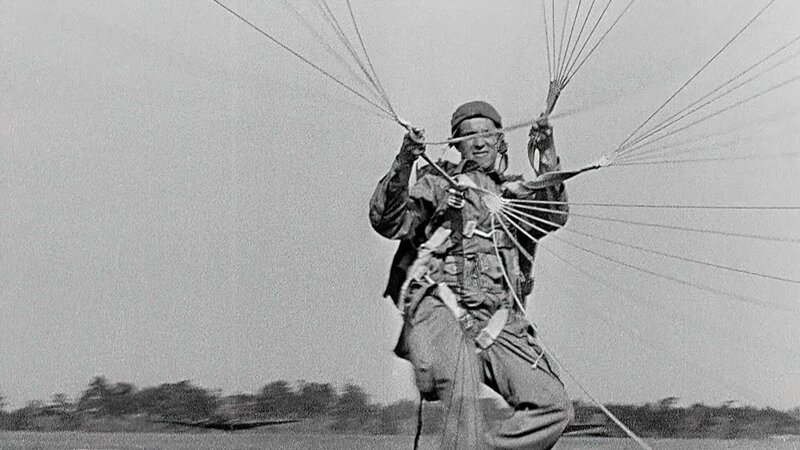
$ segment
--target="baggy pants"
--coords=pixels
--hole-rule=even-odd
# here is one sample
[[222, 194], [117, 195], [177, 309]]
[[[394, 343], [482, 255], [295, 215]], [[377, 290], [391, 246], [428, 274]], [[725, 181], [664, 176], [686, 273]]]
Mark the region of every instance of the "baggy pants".
[[[409, 325], [407, 340], [409, 356], [414, 367], [417, 384], [423, 394], [441, 400], [446, 410], [441, 447], [448, 449], [492, 448], [513, 449], [549, 449], [555, 444], [573, 416], [573, 410], [563, 385], [554, 373], [546, 358], [539, 358], [540, 352], [525, 329], [519, 333], [507, 325], [493, 345], [478, 354], [473, 339], [466, 335], [450, 309], [434, 296], [426, 296], [419, 303]], [[513, 415], [486, 432], [478, 401], [480, 381], [499, 393], [514, 410]]]

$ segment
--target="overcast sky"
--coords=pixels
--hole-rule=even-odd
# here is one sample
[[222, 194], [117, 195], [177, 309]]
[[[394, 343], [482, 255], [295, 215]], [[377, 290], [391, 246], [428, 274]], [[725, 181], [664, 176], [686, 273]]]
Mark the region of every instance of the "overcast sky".
[[[14, 408], [61, 391], [76, 397], [95, 375], [146, 386], [186, 379], [228, 393], [254, 391], [277, 379], [360, 384], [379, 402], [416, 396], [409, 365], [391, 354], [401, 321], [395, 308], [381, 297], [395, 245], [372, 232], [367, 219], [368, 198], [398, 149], [403, 129], [374, 115], [367, 104], [296, 59], [210, 1], [0, 1], [0, 391]], [[686, 403], [730, 400], [786, 408], [800, 405], [800, 292], [799, 285], [681, 262], [570, 233], [571, 229], [683, 256], [785, 278], [800, 279], [800, 245], [572, 217], [566, 229], [547, 239], [536, 263], [536, 287], [529, 312], [568, 369], [599, 401], [640, 403], [674, 395]], [[540, 2], [420, 1], [353, 1], [371, 61], [399, 114], [435, 138], [446, 137], [450, 113], [459, 104], [476, 98], [493, 102], [508, 124], [536, 117], [543, 107], [548, 79]], [[743, 26], [766, 1], [675, 0], [637, 2], [564, 91], [553, 122], [559, 151], [567, 168], [578, 168], [614, 148]], [[800, 206], [800, 157], [774, 156], [797, 151], [800, 83], [793, 83], [675, 136], [685, 139], [728, 132], [727, 140], [708, 141], [708, 148], [680, 158], [766, 155], [760, 158], [645, 166], [608, 167], [568, 182], [571, 202]], [[798, 239], [799, 211], [654, 210], [573, 206], [572, 212], [622, 219]], [[796, 36], [800, 3], [779, 0], [685, 91], [684, 106]], [[342, 72], [282, 1], [231, 0], [230, 5], [307, 57], [338, 74]], [[561, 242], [557, 238], [647, 270], [734, 293], [740, 298], [715, 294], [618, 265]], [[800, 65], [793, 59], [746, 92], [753, 93], [800, 73]], [[525, 131], [509, 134], [513, 171], [524, 170]], [[567, 387], [576, 399], [585, 397], [571, 380]], [[324, 22], [308, 17], [313, 28], [324, 31]]]

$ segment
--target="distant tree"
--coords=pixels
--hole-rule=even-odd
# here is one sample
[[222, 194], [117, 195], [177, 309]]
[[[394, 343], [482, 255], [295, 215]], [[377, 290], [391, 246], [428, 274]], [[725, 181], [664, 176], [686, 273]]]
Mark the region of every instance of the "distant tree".
[[302, 382], [297, 395], [297, 413], [303, 417], [312, 417], [327, 414], [337, 400], [337, 395], [333, 387], [327, 383], [314, 383]]
[[136, 388], [133, 384], [123, 382], [111, 384], [103, 375], [93, 377], [88, 387], [82, 394], [77, 403], [77, 409], [80, 411], [98, 415], [107, 415], [118, 416], [135, 413], [137, 408], [134, 399]]
[[250, 417], [259, 415], [257, 398], [255, 395], [247, 394], [236, 394], [223, 397], [220, 395], [218, 405], [218, 412], [228, 417], [232, 416], [241, 417]]
[[291, 414], [297, 412], [297, 396], [287, 381], [281, 380], [266, 384], [258, 394], [257, 399], [259, 412], [266, 415], [282, 416]]
[[367, 414], [371, 411], [369, 395], [359, 386], [352, 384], [347, 384], [344, 388], [337, 405], [337, 413], [348, 415], [362, 415]]
[[684, 421], [683, 437], [710, 437], [708, 431], [714, 424], [712, 408], [699, 403], [694, 403], [686, 413]]
[[83, 421], [81, 415], [76, 412], [76, 405], [66, 393], [56, 393], [51, 396], [49, 403], [43, 407], [43, 411], [50, 419], [46, 426], [47, 431], [72, 431], [80, 429]]
[[736, 400], [727, 400], [722, 403], [722, 407], [725, 408], [736, 408], [740, 403], [740, 401]]
[[38, 413], [45, 405], [43, 404], [45, 403], [40, 400], [31, 400], [26, 403], [26, 405], [23, 409], [30, 412], [34, 413]]
[[163, 384], [157, 387], [149, 387], [137, 392], [133, 395], [133, 401], [138, 411], [167, 418], [181, 420], [198, 420], [210, 417], [215, 414], [220, 401], [213, 393], [199, 387], [192, 385], [190, 381], [185, 380], [177, 383]]
[[105, 403], [109, 395], [110, 386], [107, 380], [102, 374], [94, 377], [90, 382], [88, 388], [84, 390], [78, 401], [78, 410], [84, 412], [101, 415], [106, 413], [105, 409]]
[[136, 413], [136, 404], [134, 400], [134, 396], [137, 390], [133, 384], [124, 382], [120, 382], [110, 386], [106, 393], [103, 403], [105, 413], [115, 416], [119, 416]]
[[5, 408], [7, 405], [5, 398], [2, 394], [1, 392], [0, 395], [0, 415], [4, 414], [5, 410]]
[[673, 396], [670, 397], [667, 397], [660, 400], [659, 399], [658, 405], [657, 403], [659, 409], [670, 409], [674, 408], [677, 404], [680, 398]]
[[332, 427], [336, 431], [368, 431], [373, 424], [371, 422], [376, 408], [370, 404], [370, 400], [368, 394], [359, 386], [349, 383], [344, 388], [335, 407], [335, 421]]
[[65, 416], [74, 413], [74, 406], [75, 406], [68, 396], [64, 393], [55, 393], [51, 398], [50, 402], [47, 406], [50, 412], [58, 415]]
[[72, 404], [67, 394], [63, 393], [56, 393], [52, 395], [50, 402], [50, 406], [57, 408], [65, 408], [71, 406]]

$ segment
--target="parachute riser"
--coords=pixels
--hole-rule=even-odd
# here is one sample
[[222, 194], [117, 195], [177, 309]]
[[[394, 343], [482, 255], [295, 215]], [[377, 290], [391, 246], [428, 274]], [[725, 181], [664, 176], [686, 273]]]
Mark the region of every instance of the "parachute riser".
[[552, 80], [549, 82], [548, 93], [546, 103], [545, 111], [541, 114], [540, 118], [546, 118], [550, 116], [554, 109], [558, 99], [564, 87], [564, 83], [559, 80]]

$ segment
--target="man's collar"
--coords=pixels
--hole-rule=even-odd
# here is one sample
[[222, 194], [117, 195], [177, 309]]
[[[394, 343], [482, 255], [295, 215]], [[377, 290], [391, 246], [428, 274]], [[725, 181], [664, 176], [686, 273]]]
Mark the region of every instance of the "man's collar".
[[483, 172], [491, 179], [498, 184], [502, 184], [504, 178], [493, 169], [485, 170], [478, 165], [475, 161], [469, 160], [463, 160], [454, 168], [453, 175], [463, 174], [474, 171], [479, 171]]
[[474, 161], [470, 160], [463, 160], [455, 167], [455, 174], [461, 174], [466, 173], [477, 170], [481, 170], [480, 166]]

